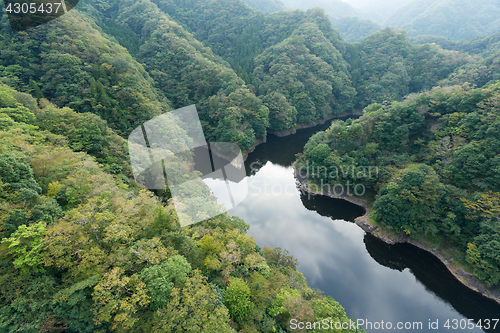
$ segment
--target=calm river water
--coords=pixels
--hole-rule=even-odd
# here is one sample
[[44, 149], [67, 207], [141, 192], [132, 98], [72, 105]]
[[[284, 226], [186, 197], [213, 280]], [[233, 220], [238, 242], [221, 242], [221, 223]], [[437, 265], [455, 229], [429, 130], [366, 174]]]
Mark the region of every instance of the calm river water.
[[[371, 322], [391, 322], [394, 326], [399, 322], [422, 322], [423, 329], [367, 329], [368, 332], [406, 331], [433, 332], [489, 332], [500, 331], [500, 322], [495, 330], [475, 328], [471, 329], [460, 329], [460, 319], [463, 328], [467, 320], [500, 318], [500, 305], [473, 292], [459, 283], [439, 260], [426, 252], [405, 244], [390, 246], [367, 234], [351, 221], [364, 213], [363, 209], [346, 201], [317, 196], [309, 196], [298, 190], [291, 166], [297, 153], [302, 152], [303, 147], [311, 135], [328, 127], [328, 123], [313, 128], [300, 130], [297, 134], [282, 138], [269, 135], [267, 143], [259, 145], [245, 162], [250, 190], [247, 199], [228, 212], [244, 219], [250, 226], [249, 232], [261, 246], [280, 247], [288, 250], [300, 263], [298, 270], [304, 274], [312, 288], [317, 288], [338, 301], [345, 309], [348, 315]], [[438, 320], [439, 330], [428, 329], [429, 320], [434, 323]], [[453, 329], [454, 319], [458, 320], [457, 329]], [[449, 319], [450, 329], [443, 327]]]

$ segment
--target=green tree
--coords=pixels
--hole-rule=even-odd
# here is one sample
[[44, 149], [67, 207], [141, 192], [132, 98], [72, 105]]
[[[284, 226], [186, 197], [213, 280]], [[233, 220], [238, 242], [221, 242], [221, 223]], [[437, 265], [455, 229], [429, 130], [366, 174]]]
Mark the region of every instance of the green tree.
[[141, 278], [146, 284], [151, 301], [151, 305], [154, 310], [165, 306], [168, 302], [171, 290], [175, 287], [181, 288], [185, 283], [187, 274], [191, 271], [191, 266], [187, 261], [185, 257], [179, 255], [175, 255], [158, 265], [144, 268], [141, 272]]
[[240, 325], [244, 323], [247, 317], [254, 307], [254, 305], [250, 299], [251, 295], [250, 288], [246, 282], [239, 278], [231, 278], [228, 286], [225, 292], [224, 297], [224, 303], [228, 309], [231, 317], [235, 319]]
[[186, 280], [184, 288], [180, 289], [175, 287], [172, 290], [170, 299], [168, 303], [165, 307], [158, 310], [155, 316], [158, 323], [155, 326], [155, 330], [159, 332], [186, 331], [194, 332], [201, 331], [210, 333], [227, 332], [235, 332], [229, 324], [230, 317], [227, 308], [222, 305], [216, 305], [217, 295], [212, 285], [206, 283], [206, 278], [196, 269]]
[[136, 313], [140, 309], [147, 306], [151, 300], [147, 294], [146, 286], [136, 274], [129, 277], [124, 274], [123, 269], [116, 267], [111, 270], [102, 277], [96, 285], [92, 294], [92, 298], [94, 302], [94, 307], [93, 311], [95, 315], [94, 320], [95, 324], [100, 324], [103, 322], [111, 323], [111, 328], [121, 330], [131, 329], [138, 320]]
[[26, 273], [31, 273], [44, 272], [43, 268], [39, 267], [42, 256], [43, 245], [41, 240], [44, 235], [46, 225], [45, 222], [39, 222], [29, 226], [23, 225], [19, 226], [15, 232], [8, 238], [3, 238], [2, 243], [8, 244], [9, 249], [14, 258], [13, 264], [17, 268]]

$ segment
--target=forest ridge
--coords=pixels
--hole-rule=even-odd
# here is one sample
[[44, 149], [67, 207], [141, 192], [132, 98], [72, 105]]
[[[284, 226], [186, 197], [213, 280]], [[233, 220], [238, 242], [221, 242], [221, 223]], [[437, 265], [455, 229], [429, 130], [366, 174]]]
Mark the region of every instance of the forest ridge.
[[37, 98], [44, 97], [60, 107], [67, 106], [78, 112], [96, 113], [123, 137], [140, 123], [168, 110], [196, 103], [209, 140], [236, 142], [245, 152], [266, 137], [267, 131], [282, 131], [292, 129], [299, 123], [313, 123], [334, 115], [365, 107], [372, 103], [399, 100], [410, 93], [428, 90], [439, 84], [446, 85], [467, 82], [481, 86], [496, 79], [496, 48], [474, 56], [452, 50], [445, 50], [434, 44], [412, 45], [403, 30], [384, 29], [357, 43], [346, 43], [332, 26], [324, 12], [318, 8], [308, 11], [284, 11], [268, 15], [249, 8], [239, 0], [211, 1], [188, 0], [184, 1], [163, 1], [134, 3], [126, 1], [88, 1], [55, 22], [38, 27], [29, 33], [10, 34], [5, 14], [2, 23], [1, 68], [4, 82], [20, 91], [31, 93]]
[[[498, 165], [498, 151], [483, 148], [495, 139], [499, 47], [495, 35], [471, 42], [432, 40], [431, 44], [411, 45], [405, 30], [383, 29], [356, 43], [347, 43], [322, 9], [281, 11], [269, 15], [253, 9], [238, 0], [90, 0], [58, 19], [25, 32], [12, 34], [5, 14], [0, 19], [0, 194], [1, 198], [0, 293], [0, 332], [105, 332], [109, 331], [160, 332], [179, 330], [214, 332], [288, 332], [290, 320], [348, 322], [343, 306], [309, 287], [302, 274], [296, 270], [297, 262], [283, 249], [260, 248], [246, 233], [248, 226], [238, 218], [224, 215], [181, 229], [171, 203], [169, 189], [154, 194], [141, 190], [133, 183], [125, 138], [141, 123], [176, 108], [196, 103], [208, 141], [235, 142], [247, 153], [270, 133], [291, 131], [301, 124], [313, 124], [338, 114], [365, 110], [359, 122], [335, 123], [330, 130], [313, 138], [303, 154], [320, 163], [336, 163], [350, 148], [352, 163], [366, 163], [366, 159], [395, 167], [372, 187], [378, 221], [413, 234], [444, 234], [457, 243], [476, 275], [492, 286], [498, 282], [498, 264], [494, 260], [496, 239], [483, 236], [497, 227], [483, 211], [496, 213], [498, 181], [494, 174], [481, 177], [484, 167]], [[411, 209], [407, 215], [397, 217], [383, 213], [389, 205]], [[424, 225], [412, 225], [419, 212], [428, 213]], [[468, 163], [478, 167], [467, 173], [454, 172]], [[426, 208], [430, 194], [437, 205]], [[447, 219], [445, 225], [435, 225], [443, 216]]]
[[275, 0], [271, 1], [263, 0], [244, 0], [251, 7], [269, 13], [287, 9], [311, 9], [317, 7], [324, 8], [335, 27], [339, 29], [344, 39], [351, 42], [358, 41], [380, 29], [387, 27], [393, 27], [407, 30], [409, 35], [413, 37], [423, 35], [439, 36], [462, 41], [471, 40], [493, 34], [500, 31], [500, 4], [494, 0], [475, 1], [471, 0], [350, 0], [346, 1], [338, 0]]

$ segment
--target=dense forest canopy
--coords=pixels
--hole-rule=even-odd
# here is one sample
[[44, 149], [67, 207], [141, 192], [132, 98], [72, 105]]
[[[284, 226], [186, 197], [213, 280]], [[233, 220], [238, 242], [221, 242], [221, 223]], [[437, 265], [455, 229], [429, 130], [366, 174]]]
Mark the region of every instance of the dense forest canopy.
[[[464, 43], [426, 36], [411, 42], [404, 30], [380, 29], [367, 21], [353, 20], [362, 27], [351, 32], [355, 43], [348, 43], [332, 25], [326, 9], [281, 10], [281, 1], [199, 0], [89, 0], [55, 21], [14, 35], [3, 12], [0, 21], [0, 232], [2, 240], [0, 247], [0, 331], [134, 332], [187, 330], [213, 332], [288, 332], [290, 317], [308, 321], [349, 321], [344, 310], [336, 301], [310, 289], [292, 257], [285, 250], [261, 248], [245, 232], [249, 227], [240, 219], [223, 214], [199, 224], [181, 229], [167, 189], [153, 193], [139, 189], [132, 180], [126, 138], [138, 125], [173, 109], [196, 104], [208, 141], [235, 142], [246, 154], [271, 132], [289, 132], [304, 124], [314, 124], [341, 113], [364, 110], [360, 120], [334, 124], [330, 129], [311, 138], [303, 158], [330, 165], [378, 165], [386, 167], [378, 180], [370, 184], [378, 222], [413, 235], [436, 235], [448, 238], [461, 250], [477, 276], [488, 285], [499, 284], [498, 240], [499, 164], [498, 138], [499, 58], [498, 34]], [[359, 34], [371, 35], [359, 40]]]
[[190, 227], [181, 228], [172, 204], [160, 200], [152, 193], [137, 188], [129, 179], [129, 166], [125, 156], [123, 139], [116, 135], [99, 116], [91, 113], [78, 113], [67, 107], [61, 109], [44, 99], [37, 100], [4, 84], [0, 84], [0, 172], [1, 220], [0, 271], [1, 286], [0, 331], [5, 332], [37, 332], [44, 331], [91, 332], [125, 331], [144, 332], [198, 331], [209, 332], [234, 332], [238, 329], [253, 332], [282, 332], [289, 329], [289, 317], [307, 321], [349, 322], [344, 310], [333, 298], [322, 296], [309, 288], [302, 274], [296, 271], [297, 261], [280, 249], [261, 248], [245, 232], [249, 227], [240, 219], [224, 214]]
[[500, 22], [499, 18], [500, 6], [498, 2], [494, 0], [475, 1], [469, 0], [406, 0], [402, 1], [394, 0], [351, 0], [346, 2], [356, 10], [358, 18], [370, 19], [384, 27], [393, 27], [405, 29], [410, 36], [429, 35], [446, 37], [455, 40], [470, 40], [495, 33], [500, 30]]
[[381, 29], [380, 25], [368, 19], [364, 19], [357, 17], [343, 17], [339, 18], [331, 18], [332, 23], [334, 27], [340, 31], [341, 35], [346, 41], [351, 42], [356, 42], [360, 41], [366, 37]]
[[[48, 99], [60, 107], [67, 106], [79, 112], [93, 112], [104, 118], [117, 133], [125, 136], [142, 121], [168, 110], [196, 103], [209, 139], [236, 142], [245, 152], [265, 137], [268, 129], [274, 131], [293, 129], [299, 123], [312, 123], [349, 110], [353, 107], [361, 108], [373, 102], [400, 99], [409, 93], [429, 89], [461, 67], [469, 77], [478, 59], [453, 51], [445, 51], [435, 46], [412, 46], [404, 32], [391, 29], [382, 30], [357, 43], [348, 44], [333, 27], [324, 11], [318, 8], [307, 11], [282, 11], [268, 15], [247, 6], [238, 0], [191, 1], [154, 0], [137, 3], [110, 0], [85, 2], [79, 11], [73, 11], [57, 21], [38, 27], [30, 34], [24, 33], [13, 35], [4, 23], [0, 68], [8, 84], [20, 90]], [[80, 33], [89, 36], [72, 43]], [[112, 107], [112, 113], [102, 111]], [[463, 78], [452, 78], [454, 83]]]

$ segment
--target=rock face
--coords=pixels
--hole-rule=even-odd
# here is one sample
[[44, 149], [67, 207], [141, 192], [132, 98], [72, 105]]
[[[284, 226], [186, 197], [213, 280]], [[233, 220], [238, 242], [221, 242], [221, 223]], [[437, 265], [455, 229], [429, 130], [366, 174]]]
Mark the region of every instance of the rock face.
[[368, 221], [367, 215], [366, 217], [365, 215], [355, 219], [355, 223], [363, 230], [368, 233], [372, 233], [379, 227], [371, 225]]
[[296, 128], [290, 128], [292, 129], [288, 129], [281, 131], [276, 131], [268, 130], [268, 133], [279, 137], [284, 137], [290, 135], [292, 135], [296, 133]]
[[355, 218], [355, 223], [364, 231], [378, 238], [388, 244], [407, 243], [431, 253], [438, 258], [459, 281], [467, 287], [479, 293], [484, 296], [493, 300], [500, 304], [500, 290], [496, 290], [483, 285], [471, 274], [454, 264], [453, 258], [448, 258], [435, 248], [431, 248], [422, 242], [418, 242], [405, 234], [395, 234], [376, 225], [370, 220], [369, 216], [370, 210], [360, 197], [341, 197], [326, 193], [311, 190], [308, 186], [309, 182], [306, 178], [301, 180], [294, 165], [296, 179], [299, 181], [303, 190], [315, 195], [322, 195], [338, 199], [342, 199], [358, 205], [365, 209], [365, 215]]

